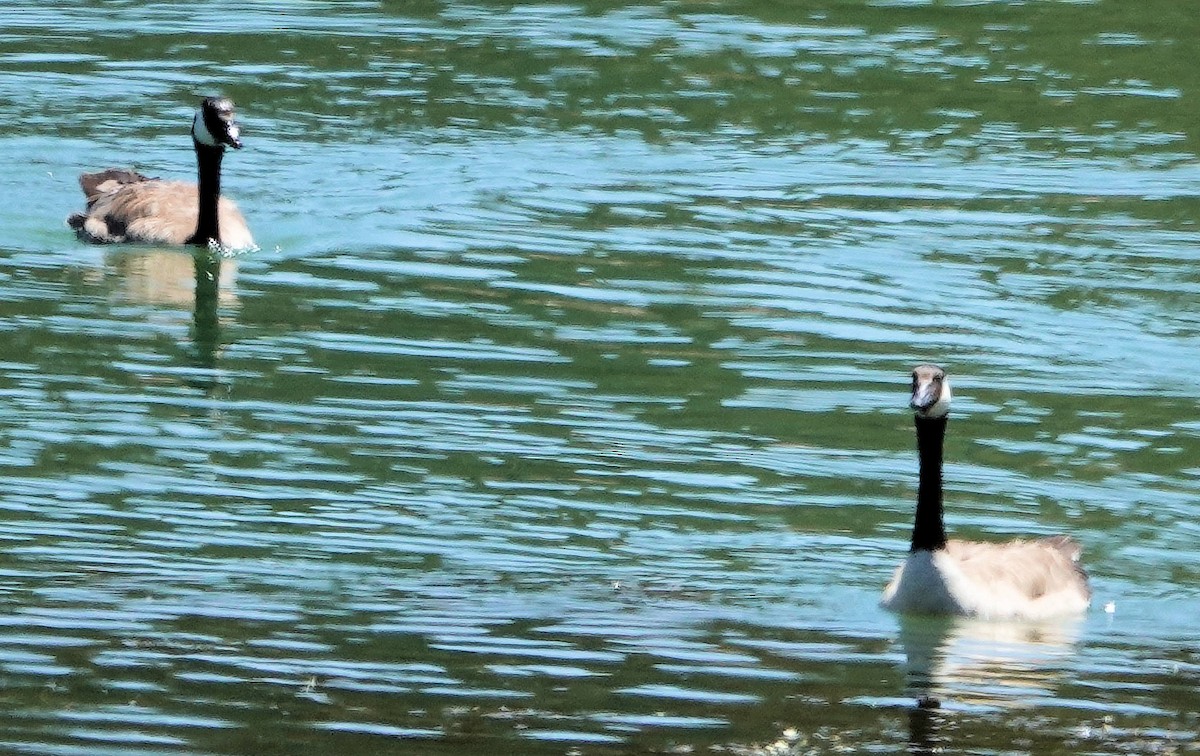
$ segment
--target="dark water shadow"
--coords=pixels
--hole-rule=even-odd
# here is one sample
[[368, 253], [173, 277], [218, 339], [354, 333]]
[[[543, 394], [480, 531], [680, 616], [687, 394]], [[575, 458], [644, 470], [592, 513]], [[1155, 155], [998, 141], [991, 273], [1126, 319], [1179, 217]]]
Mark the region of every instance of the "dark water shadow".
[[[219, 315], [220, 307], [219, 295], [221, 280], [222, 257], [205, 250], [194, 252], [193, 258], [195, 283], [192, 328], [192, 351], [194, 364], [209, 371], [215, 371], [220, 347], [221, 328]], [[198, 381], [198, 377], [188, 382], [194, 385], [198, 382], [197, 388], [211, 388], [216, 382], [215, 376], [206, 381]]]

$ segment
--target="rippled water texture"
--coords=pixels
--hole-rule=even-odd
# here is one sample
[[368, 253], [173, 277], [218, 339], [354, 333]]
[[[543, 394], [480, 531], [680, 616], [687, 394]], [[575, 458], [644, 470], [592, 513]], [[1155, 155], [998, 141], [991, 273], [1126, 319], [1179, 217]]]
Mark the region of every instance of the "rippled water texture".
[[[1200, 749], [1200, 503], [1200, 341], [1193, 8], [1173, 2], [483, 4], [256, 0], [199, 2], [9, 2], [0, 16], [0, 230], [0, 751], [38, 753], [897, 753], [1160, 753]], [[927, 359], [947, 365], [957, 390], [946, 463], [948, 528], [971, 538], [1071, 532], [1082, 544], [1097, 596], [1082, 622], [1044, 627], [898, 620], [877, 608], [878, 594], [907, 548], [916, 478], [906, 372]], [[152, 176], [191, 176], [187, 124], [199, 95], [217, 92], [237, 101], [247, 148], [227, 156], [224, 187], [248, 216], [261, 250], [222, 260], [162, 249], [79, 244], [62, 220], [83, 203], [74, 179], [83, 170], [129, 165]]]

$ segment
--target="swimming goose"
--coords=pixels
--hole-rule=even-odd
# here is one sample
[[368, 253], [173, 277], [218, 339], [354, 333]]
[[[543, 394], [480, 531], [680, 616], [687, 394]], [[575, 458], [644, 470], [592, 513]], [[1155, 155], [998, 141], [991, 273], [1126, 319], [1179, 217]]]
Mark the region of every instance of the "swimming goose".
[[88, 202], [85, 212], [71, 214], [67, 221], [82, 240], [97, 243], [139, 242], [172, 245], [208, 245], [211, 239], [230, 249], [254, 248], [253, 239], [243, 216], [232, 201], [220, 196], [221, 163], [227, 145], [238, 150], [242, 145], [231, 99], [220, 97], [206, 97], [193, 118], [191, 134], [198, 164], [198, 184], [150, 178], [130, 170], [116, 169], [81, 175], [79, 182]]
[[992, 619], [1039, 619], [1082, 612], [1089, 606], [1091, 594], [1086, 575], [1078, 563], [1081, 548], [1067, 536], [995, 543], [947, 540], [943, 522], [942, 464], [943, 443], [951, 400], [950, 383], [943, 368], [924, 364], [913, 369], [911, 406], [914, 411], [919, 460], [919, 477], [916, 512], [910, 553], [884, 591], [881, 603], [884, 608], [903, 613], [964, 615]]

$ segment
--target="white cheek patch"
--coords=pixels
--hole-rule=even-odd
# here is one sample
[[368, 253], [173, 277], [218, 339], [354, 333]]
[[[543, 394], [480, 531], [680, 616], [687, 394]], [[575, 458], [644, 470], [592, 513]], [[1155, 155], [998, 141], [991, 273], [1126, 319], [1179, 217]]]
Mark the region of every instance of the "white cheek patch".
[[194, 117], [192, 129], [192, 134], [195, 141], [206, 146], [213, 147], [219, 146], [217, 142], [205, 125], [202, 112], [197, 112]]
[[944, 378], [941, 385], [942, 386], [940, 394], [936, 402], [925, 411], [925, 416], [935, 418], [944, 416], [948, 414], [950, 407], [952, 395], [949, 380]]

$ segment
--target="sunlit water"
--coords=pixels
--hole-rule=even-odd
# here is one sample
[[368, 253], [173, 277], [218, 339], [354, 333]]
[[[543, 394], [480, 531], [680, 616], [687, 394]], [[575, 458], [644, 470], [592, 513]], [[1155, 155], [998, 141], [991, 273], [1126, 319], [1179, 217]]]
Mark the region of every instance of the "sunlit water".
[[[1183, 7], [1172, 4], [872, 4], [458, 5], [281, 1], [7, 5], [0, 23], [1, 178], [0, 403], [0, 749], [41, 753], [416, 753], [858, 752], [1097, 753], [1199, 749], [1200, 347], [1194, 58]], [[1097, 596], [1081, 622], [1041, 627], [898, 620], [877, 608], [878, 593], [905, 552], [916, 477], [906, 371], [926, 359], [947, 365], [957, 388], [946, 469], [949, 529], [972, 537], [1071, 532], [1082, 544]], [[262, 250], [218, 262], [166, 249], [86, 247], [62, 223], [80, 205], [79, 171], [127, 164], [152, 175], [190, 176], [187, 122], [198, 95], [220, 91], [238, 102], [247, 148], [226, 158], [225, 188], [248, 216]]]

